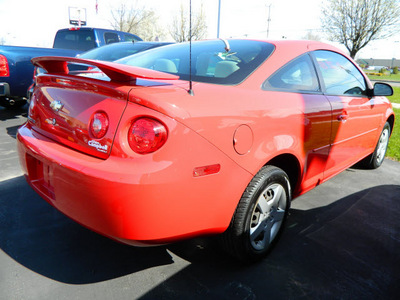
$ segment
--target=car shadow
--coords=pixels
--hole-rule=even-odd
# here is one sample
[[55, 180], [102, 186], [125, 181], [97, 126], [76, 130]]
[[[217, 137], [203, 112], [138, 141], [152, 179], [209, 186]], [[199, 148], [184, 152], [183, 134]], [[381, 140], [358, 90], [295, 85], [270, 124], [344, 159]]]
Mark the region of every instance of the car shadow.
[[329, 298], [352, 299], [356, 298], [371, 299], [382, 298], [391, 299], [400, 293], [398, 285], [400, 256], [400, 185], [383, 185], [361, 191], [336, 201], [329, 205], [309, 210], [291, 209], [289, 218], [280, 241], [265, 260], [252, 264], [239, 263], [223, 253], [215, 237], [194, 239], [162, 247], [138, 248], [120, 244], [90, 231], [70, 220], [44, 201], [28, 186], [22, 176], [0, 183], [0, 247], [9, 257], [30, 270], [51, 279], [68, 284], [86, 284], [104, 281], [135, 273], [152, 267], [171, 264], [178, 260], [187, 260], [190, 264], [144, 295], [142, 299], [202, 299], [206, 297], [214, 299], [254, 299], [263, 296], [274, 299]]
[[8, 127], [6, 128], [7, 132], [8, 135], [13, 138], [16, 139], [17, 132], [19, 127], [21, 127], [21, 125], [17, 125], [17, 126]]
[[11, 119], [16, 119], [21, 116], [26, 118], [27, 117], [28, 109], [28, 104], [25, 104], [24, 106], [16, 108], [11, 109], [7, 109], [3, 107], [0, 106], [0, 121], [3, 121]]
[[156, 266], [167, 265], [173, 262], [165, 247], [140, 248], [124, 245], [97, 234], [77, 224], [56, 210], [37, 195], [26, 182], [23, 176], [0, 182], [0, 249], [17, 262], [32, 271], [57, 281], [70, 284], [85, 284], [103, 281], [116, 278]]
[[348, 196], [324, 207], [306, 210], [292, 209], [281, 239], [266, 259], [254, 264], [239, 264], [222, 253], [214, 239], [201, 239], [189, 241], [167, 247], [172, 253], [190, 262], [191, 264], [141, 298], [145, 299], [183, 299], [187, 298], [196, 299], [210, 298], [215, 299], [254, 299], [259, 298], [284, 299], [396, 299], [400, 293], [400, 287], [398, 286], [400, 261], [400, 185], [384, 185], [368, 189]]
[[24, 105], [23, 107], [12, 109], [8, 109], [1, 107], [0, 108], [0, 122], [3, 121], [14, 119], [13, 123], [17, 123], [19, 125], [12, 126], [5, 128], [8, 135], [13, 138], [15, 139], [16, 137], [17, 131], [20, 126], [26, 121], [27, 115], [28, 106]]

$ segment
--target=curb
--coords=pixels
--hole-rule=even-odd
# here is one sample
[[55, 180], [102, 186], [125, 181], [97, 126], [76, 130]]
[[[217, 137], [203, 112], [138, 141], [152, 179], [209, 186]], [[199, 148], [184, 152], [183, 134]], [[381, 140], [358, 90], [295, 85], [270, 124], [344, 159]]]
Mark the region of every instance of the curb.
[[374, 80], [370, 79], [370, 81], [375, 83], [376, 82], [381, 82], [396, 83], [400, 83], [400, 81], [396, 80], [392, 80], [382, 79], [383, 80], [373, 79]]
[[392, 103], [392, 107], [398, 109], [400, 109], [400, 104], [398, 103]]

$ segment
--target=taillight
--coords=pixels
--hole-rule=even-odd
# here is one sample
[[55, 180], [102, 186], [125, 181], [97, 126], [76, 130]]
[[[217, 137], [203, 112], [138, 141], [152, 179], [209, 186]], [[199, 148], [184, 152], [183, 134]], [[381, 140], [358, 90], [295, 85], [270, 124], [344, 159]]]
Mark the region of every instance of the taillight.
[[167, 139], [168, 134], [165, 126], [160, 122], [152, 118], [142, 117], [134, 121], [131, 126], [128, 133], [128, 140], [129, 144], [133, 151], [139, 154], [146, 154], [151, 153], [157, 150], [163, 146]]
[[6, 57], [2, 55], [0, 55], [0, 77], [9, 77], [10, 73], [9, 74], [9, 69], [8, 62]]
[[107, 131], [109, 126], [109, 122], [107, 114], [104, 112], [96, 112], [96, 113], [92, 115], [89, 127], [90, 132], [93, 137], [97, 139], [104, 137]]

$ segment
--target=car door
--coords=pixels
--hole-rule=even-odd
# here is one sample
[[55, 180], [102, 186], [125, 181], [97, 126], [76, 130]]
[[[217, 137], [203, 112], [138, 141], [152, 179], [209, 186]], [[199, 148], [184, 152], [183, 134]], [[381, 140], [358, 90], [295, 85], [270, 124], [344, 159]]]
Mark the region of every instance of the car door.
[[367, 96], [367, 86], [364, 77], [351, 61], [342, 55], [334, 52], [322, 50], [312, 52], [320, 75], [325, 95], [329, 101], [332, 107], [332, 118], [331, 137], [330, 142], [331, 146], [324, 176], [326, 180], [339, 172], [352, 165], [358, 160], [370, 153], [375, 142], [377, 133], [381, 118], [381, 114], [377, 110], [373, 98]]
[[302, 144], [303, 160], [303, 176], [300, 189], [304, 191], [308, 190], [316, 186], [323, 180], [323, 176], [329, 152], [331, 133], [331, 121], [332, 117], [331, 106], [328, 100], [322, 93], [314, 65], [309, 54], [304, 54], [285, 65], [264, 82], [263, 89], [280, 92], [280, 100], [284, 100], [288, 103], [298, 103], [298, 108], [303, 118], [302, 122], [301, 135], [299, 138]]

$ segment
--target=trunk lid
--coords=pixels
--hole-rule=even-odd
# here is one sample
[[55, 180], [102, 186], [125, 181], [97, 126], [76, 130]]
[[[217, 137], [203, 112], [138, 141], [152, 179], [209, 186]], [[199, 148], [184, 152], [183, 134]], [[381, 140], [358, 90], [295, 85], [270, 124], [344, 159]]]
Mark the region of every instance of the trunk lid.
[[[45, 78], [51, 82], [39, 82], [32, 97], [29, 112], [28, 120], [34, 130], [57, 142], [74, 149], [96, 157], [106, 159], [109, 155], [114, 137], [118, 124], [127, 102], [127, 94], [117, 90], [109, 89], [96, 85], [90, 84], [76, 80], [56, 78]], [[109, 125], [104, 137], [98, 139], [93, 136], [90, 131], [90, 125], [93, 115], [98, 112], [106, 113]]]
[[[67, 57], [39, 57], [31, 60], [35, 66], [45, 69], [47, 73], [41, 75], [36, 78], [36, 87], [32, 96], [28, 117], [28, 121], [34, 130], [59, 143], [76, 150], [105, 160], [110, 154], [113, 141], [121, 117], [127, 104], [129, 91], [135, 86], [137, 78], [161, 80], [175, 80], [179, 77], [165, 73], [113, 63]], [[87, 65], [99, 68], [107, 77], [103, 80], [96, 79], [85, 76], [80, 76], [69, 74], [68, 63], [75, 63]], [[108, 128], [104, 136], [96, 138], [90, 130], [92, 120], [96, 113], [107, 115]]]

